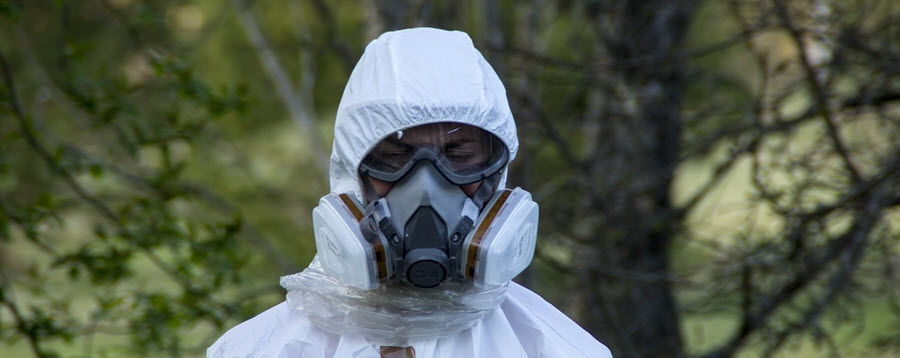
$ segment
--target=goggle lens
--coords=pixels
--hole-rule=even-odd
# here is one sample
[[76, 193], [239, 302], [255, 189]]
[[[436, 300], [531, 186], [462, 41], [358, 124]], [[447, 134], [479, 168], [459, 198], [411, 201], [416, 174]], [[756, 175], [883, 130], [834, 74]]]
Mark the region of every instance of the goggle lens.
[[459, 184], [478, 181], [502, 169], [508, 156], [506, 147], [496, 136], [479, 128], [465, 124], [446, 122], [422, 125], [393, 133], [377, 144], [364, 159], [359, 170], [379, 180], [391, 182], [398, 180], [420, 160], [429, 160], [452, 182]]

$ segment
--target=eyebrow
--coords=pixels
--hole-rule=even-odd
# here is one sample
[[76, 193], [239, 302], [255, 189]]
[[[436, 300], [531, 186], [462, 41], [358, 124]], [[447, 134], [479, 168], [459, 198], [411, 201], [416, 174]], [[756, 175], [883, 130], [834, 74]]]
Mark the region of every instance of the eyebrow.
[[463, 138], [459, 139], [455, 139], [444, 143], [443, 148], [444, 150], [457, 148], [467, 143], [476, 142], [476, 140], [471, 138]]
[[408, 143], [402, 141], [392, 136], [386, 137], [383, 141], [389, 144], [395, 145], [397, 146], [409, 148], [410, 147], [414, 147], [414, 146]]
[[[440, 148], [441, 151], [443, 151], [455, 149], [465, 144], [469, 143], [478, 142], [478, 140], [471, 138], [464, 137], [450, 140], [444, 143]], [[407, 143], [393, 136], [390, 136], [383, 139], [383, 142], [400, 147], [404, 149], [413, 149], [417, 147], [417, 146]]]

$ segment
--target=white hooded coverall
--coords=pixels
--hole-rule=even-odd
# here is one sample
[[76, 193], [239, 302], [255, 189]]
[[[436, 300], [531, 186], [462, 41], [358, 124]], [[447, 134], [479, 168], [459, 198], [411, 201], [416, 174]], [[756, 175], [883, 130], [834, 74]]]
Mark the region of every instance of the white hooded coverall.
[[[327, 279], [315, 260], [305, 272], [281, 278], [288, 293], [286, 301], [229, 330], [207, 350], [208, 357], [342, 357], [381, 358], [380, 349], [386, 345], [413, 347], [405, 351], [407, 357], [414, 350], [414, 357], [611, 357], [610, 351], [570, 319], [536, 294], [513, 282], [507, 286], [474, 294], [482, 306], [460, 313], [444, 312], [442, 307], [459, 307], [459, 302], [441, 302], [442, 297], [427, 300], [418, 307], [400, 307], [400, 314], [383, 307], [367, 307], [367, 297], [381, 298], [380, 302], [399, 302], [389, 288], [373, 292], [362, 292]], [[330, 166], [330, 183], [332, 193], [352, 193], [361, 202], [365, 202], [357, 169], [366, 153], [388, 135], [410, 127], [433, 122], [461, 122], [481, 128], [499, 137], [509, 150], [511, 162], [518, 148], [515, 125], [501, 81], [465, 33], [424, 28], [387, 32], [369, 44], [350, 77], [337, 112], [334, 143]], [[356, 326], [372, 325], [397, 333], [388, 343], [370, 330], [350, 328]], [[435, 334], [417, 334], [417, 324], [427, 325]], [[505, 188], [505, 169], [497, 188]], [[463, 327], [441, 323], [462, 320]], [[450, 300], [466, 301], [466, 297], [453, 296]]]

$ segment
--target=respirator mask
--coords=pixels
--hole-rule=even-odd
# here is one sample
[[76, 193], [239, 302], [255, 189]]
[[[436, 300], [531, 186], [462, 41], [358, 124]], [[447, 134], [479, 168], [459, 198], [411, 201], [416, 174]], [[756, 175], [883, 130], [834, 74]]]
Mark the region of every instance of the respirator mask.
[[477, 288], [506, 283], [523, 271], [533, 259], [537, 231], [538, 207], [529, 193], [519, 188], [494, 190], [509, 159], [509, 153], [502, 141], [482, 129], [465, 124], [444, 122], [424, 125], [393, 133], [381, 141], [367, 154], [359, 168], [368, 204], [362, 207], [351, 194], [329, 194], [322, 198], [312, 214], [319, 259], [325, 272], [349, 286], [369, 290], [388, 282], [401, 282], [422, 288], [435, 288], [448, 281], [460, 283], [473, 282]]

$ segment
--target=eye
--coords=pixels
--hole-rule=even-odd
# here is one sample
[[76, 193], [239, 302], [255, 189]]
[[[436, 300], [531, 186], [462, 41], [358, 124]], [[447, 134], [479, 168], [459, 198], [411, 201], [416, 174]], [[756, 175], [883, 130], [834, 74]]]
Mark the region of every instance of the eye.
[[379, 153], [379, 156], [384, 159], [395, 159], [408, 157], [410, 153], [406, 150], [395, 150], [393, 151], [388, 151]]
[[404, 165], [406, 161], [410, 158], [412, 154], [412, 150], [402, 149], [393, 149], [393, 150], [380, 151], [377, 155], [380, 161], [391, 166], [400, 167]]
[[374, 159], [393, 165], [397, 164], [396, 162], [402, 161], [409, 158], [413, 153], [413, 148], [410, 146], [403, 143], [395, 143], [383, 141], [376, 146], [371, 155]]
[[443, 155], [452, 162], [459, 163], [470, 163], [477, 160], [481, 151], [481, 146], [479, 146], [477, 142], [469, 140], [462, 141], [456, 141], [448, 143], [443, 149]]
[[444, 153], [445, 157], [455, 162], [465, 162], [471, 160], [475, 156], [475, 152], [470, 150], [466, 150], [452, 149]]

